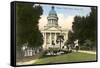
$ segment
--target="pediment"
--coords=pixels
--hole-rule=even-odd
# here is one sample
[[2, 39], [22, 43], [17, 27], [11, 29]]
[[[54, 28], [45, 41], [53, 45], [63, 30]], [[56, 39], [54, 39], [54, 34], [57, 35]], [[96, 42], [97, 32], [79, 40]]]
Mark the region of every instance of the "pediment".
[[56, 31], [61, 30], [60, 27], [49, 27], [44, 30], [52, 31]]

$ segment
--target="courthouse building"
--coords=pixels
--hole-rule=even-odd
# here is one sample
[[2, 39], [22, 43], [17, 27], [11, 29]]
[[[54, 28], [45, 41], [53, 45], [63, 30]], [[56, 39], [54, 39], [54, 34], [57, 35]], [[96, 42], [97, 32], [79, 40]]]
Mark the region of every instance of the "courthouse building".
[[[55, 8], [56, 7], [52, 6], [47, 17], [48, 22], [47, 23], [44, 27], [44, 28], [40, 30], [43, 35], [44, 43], [43, 42], [43, 47], [44, 49], [48, 49], [50, 47], [57, 48], [55, 47], [59, 48], [62, 48], [63, 47], [65, 42], [68, 38], [68, 30], [66, 29], [62, 29], [61, 26], [59, 26], [58, 22], [59, 24], [59, 19], [55, 10]], [[61, 37], [60, 39], [58, 38]]]

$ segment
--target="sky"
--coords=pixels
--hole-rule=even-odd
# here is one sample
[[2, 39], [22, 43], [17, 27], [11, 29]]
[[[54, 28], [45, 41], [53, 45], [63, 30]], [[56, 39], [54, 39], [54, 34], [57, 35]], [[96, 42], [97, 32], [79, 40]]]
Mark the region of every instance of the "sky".
[[[72, 28], [72, 22], [74, 21], [74, 17], [77, 15], [78, 16], [85, 16], [89, 15], [90, 11], [91, 11], [90, 7], [84, 7], [80, 6], [82, 7], [78, 6], [69, 6], [57, 5], [53, 5], [55, 8], [55, 10], [59, 19], [58, 22], [59, 26], [60, 26], [64, 29], [66, 29], [71, 30]], [[48, 23], [47, 18], [48, 15], [50, 10], [51, 10], [52, 5], [49, 5], [45, 4], [47, 5], [41, 4], [40, 5], [42, 6], [43, 10], [43, 14], [41, 15], [41, 19], [39, 21], [39, 29], [41, 29]]]

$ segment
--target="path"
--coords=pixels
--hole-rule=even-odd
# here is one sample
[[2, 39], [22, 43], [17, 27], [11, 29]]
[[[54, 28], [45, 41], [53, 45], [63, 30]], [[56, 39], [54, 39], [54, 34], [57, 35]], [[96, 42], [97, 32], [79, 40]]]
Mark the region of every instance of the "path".
[[78, 52], [86, 53], [91, 54], [96, 54], [96, 52], [90, 51], [79, 50]]
[[35, 63], [38, 59], [34, 59], [36, 60], [33, 60], [25, 62], [17, 62], [16, 65], [27, 65]]

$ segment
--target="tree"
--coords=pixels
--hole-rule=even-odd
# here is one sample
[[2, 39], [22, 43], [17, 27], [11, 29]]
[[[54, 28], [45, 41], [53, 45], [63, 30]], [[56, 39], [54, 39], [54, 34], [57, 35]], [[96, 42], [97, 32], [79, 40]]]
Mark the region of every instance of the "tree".
[[[90, 14], [89, 15], [89, 16], [84, 17], [86, 16], [75, 16], [74, 19], [73, 26], [72, 24], [73, 36], [70, 31], [69, 33], [68, 38], [68, 41], [73, 38], [76, 39], [80, 40], [79, 41], [80, 46], [81, 45], [85, 43], [86, 40], [89, 40], [93, 42], [90, 47], [92, 49], [94, 47], [96, 47], [96, 42], [97, 36], [96, 38], [97, 32], [97, 11], [96, 7], [92, 7], [91, 10]], [[71, 36], [73, 37], [70, 37]]]
[[27, 42], [30, 44], [27, 46], [33, 47], [37, 47], [42, 45], [43, 43], [43, 37], [38, 27], [38, 23], [40, 22], [38, 22], [40, 18], [40, 14], [41, 16], [43, 11], [41, 6], [39, 5], [40, 6], [35, 6], [35, 4], [21, 3], [17, 3], [16, 6], [16, 45], [19, 46], [20, 46], [25, 43]]
[[67, 44], [69, 44], [73, 43], [75, 39], [72, 31], [69, 31], [68, 34], [68, 39]]
[[89, 23], [86, 25], [91, 25], [87, 27], [90, 29], [89, 34], [90, 32], [89, 38], [92, 40], [96, 40], [97, 28], [97, 8], [96, 7], [92, 7], [91, 10], [89, 18], [88, 17], [89, 21], [88, 19]]

